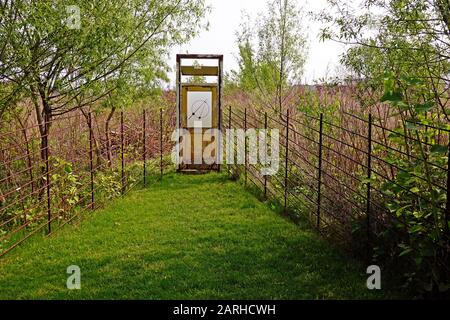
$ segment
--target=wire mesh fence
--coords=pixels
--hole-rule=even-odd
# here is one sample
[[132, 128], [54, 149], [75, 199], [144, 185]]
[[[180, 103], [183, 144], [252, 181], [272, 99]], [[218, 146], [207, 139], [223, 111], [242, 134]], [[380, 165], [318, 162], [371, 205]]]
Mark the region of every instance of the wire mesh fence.
[[[368, 259], [375, 259], [380, 256], [395, 258], [404, 255], [415, 261], [419, 258], [427, 260], [425, 267], [439, 265], [438, 271], [448, 275], [450, 251], [449, 220], [450, 207], [448, 158], [449, 130], [429, 123], [407, 122], [397, 127], [394, 122], [384, 122], [370, 114], [359, 116], [343, 111], [333, 117], [322, 114], [313, 115], [293, 110], [283, 115], [259, 113], [254, 109], [229, 108], [222, 111], [222, 130], [231, 129], [256, 130], [279, 129], [279, 167], [274, 175], [262, 174], [262, 163], [251, 161], [251, 154], [255, 148], [245, 137], [243, 164], [224, 163], [232, 175], [241, 177], [244, 184], [256, 186], [264, 197], [275, 200], [287, 216], [297, 219], [305, 219], [323, 235], [338, 245]], [[174, 146], [171, 137], [176, 125], [175, 107], [167, 110], [118, 111], [110, 114], [78, 111], [61, 117], [48, 119], [40, 125], [29, 115], [1, 123], [0, 137], [0, 256], [10, 251], [33, 235], [39, 233], [50, 235], [68, 223], [80, 220], [85, 212], [99, 208], [107, 200], [124, 194], [136, 185], [149, 183], [153, 178], [161, 176], [171, 160], [164, 156]], [[265, 148], [272, 149], [268, 143]]]
[[121, 111], [108, 113], [75, 111], [65, 116], [47, 119], [40, 124], [30, 115], [2, 122], [0, 134], [0, 256], [4, 255], [35, 234], [40, 233], [50, 235], [68, 223], [81, 219], [84, 212], [97, 209], [108, 200], [116, 196], [122, 195], [138, 184], [146, 184], [154, 177], [161, 176], [168, 163], [164, 156], [171, 147], [170, 136], [174, 126], [174, 110], [166, 110]]
[[449, 196], [448, 145], [449, 129], [419, 123], [407, 124], [408, 130], [402, 131], [391, 127], [369, 114], [365, 118], [344, 112], [327, 119], [322, 113], [315, 116], [297, 111], [276, 116], [249, 110], [229, 107], [224, 113], [224, 125], [225, 129], [276, 128], [280, 133], [280, 163], [278, 173], [269, 176], [261, 174], [261, 165], [248, 163], [247, 140], [244, 164], [228, 166], [230, 172], [241, 176], [244, 184], [251, 183], [260, 190], [264, 197], [276, 200], [287, 214], [294, 218], [306, 217], [319, 232], [343, 247], [370, 260], [390, 248], [395, 251], [397, 246], [408, 241], [417, 231], [420, 236], [437, 234], [432, 243], [444, 253], [441, 264], [448, 269], [449, 235]]

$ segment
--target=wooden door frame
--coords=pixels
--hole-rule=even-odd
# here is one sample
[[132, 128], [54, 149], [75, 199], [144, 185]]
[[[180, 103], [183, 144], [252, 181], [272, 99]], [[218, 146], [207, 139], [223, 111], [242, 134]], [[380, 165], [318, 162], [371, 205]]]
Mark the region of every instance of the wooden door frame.
[[[183, 88], [188, 87], [217, 87], [216, 99], [217, 107], [217, 128], [221, 133], [222, 127], [222, 110], [223, 88], [223, 55], [199, 54], [176, 54], [176, 91], [177, 129], [183, 128], [182, 118]], [[183, 59], [187, 59], [200, 60], [205, 59], [209, 60], [214, 59], [218, 60], [217, 79], [217, 83], [195, 84], [182, 83], [182, 74], [181, 70], [182, 68], [181, 63]], [[217, 149], [217, 158], [219, 163], [212, 165], [206, 170], [215, 170], [220, 171], [221, 147], [222, 147], [220, 141], [218, 141], [216, 149]], [[182, 170], [184, 166], [180, 166], [178, 159], [179, 155], [179, 148], [177, 151], [177, 170]], [[205, 75], [211, 76], [211, 68], [205, 68]], [[200, 70], [195, 70], [196, 75], [202, 75]], [[192, 71], [192, 68], [184, 68], [188, 69]], [[212, 127], [214, 129], [214, 123]], [[178, 136], [178, 142], [180, 137]]]

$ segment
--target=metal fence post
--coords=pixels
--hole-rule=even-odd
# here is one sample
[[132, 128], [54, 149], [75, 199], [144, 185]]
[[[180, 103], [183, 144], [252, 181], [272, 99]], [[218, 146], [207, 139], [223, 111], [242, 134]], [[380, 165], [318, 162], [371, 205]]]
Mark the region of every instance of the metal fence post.
[[146, 184], [146, 112], [144, 108], [143, 113], [143, 181], [144, 187]]
[[446, 196], [447, 194], [446, 202], [446, 206], [444, 216], [444, 230], [445, 234], [447, 237], [447, 241], [450, 241], [450, 232], [449, 228], [450, 212], [450, 136], [449, 138], [448, 146], [447, 165], [447, 175]]
[[244, 173], [245, 179], [245, 187], [247, 184], [247, 146], [247, 133], [246, 135], [247, 127], [247, 108], [245, 108], [244, 111], [244, 151], [245, 155], [244, 159], [245, 163]]
[[368, 139], [367, 162], [367, 180], [368, 178], [367, 186], [366, 205], [367, 205], [366, 209], [367, 221], [366, 220], [367, 226], [367, 256], [370, 260], [371, 252], [371, 181], [371, 171], [372, 149], [372, 114], [369, 114], [368, 129]]
[[89, 139], [89, 151], [90, 171], [90, 181], [91, 201], [91, 210], [94, 210], [95, 206], [94, 201], [94, 183], [93, 154], [93, 146], [92, 142], [93, 138], [92, 125], [92, 119], [91, 110], [88, 114], [88, 119]]
[[[227, 151], [227, 157], [228, 171], [230, 175], [231, 173], [231, 168], [232, 168], [230, 163], [228, 163], [228, 160], [230, 160], [230, 154], [229, 156], [228, 152], [233, 152], [234, 154], [234, 141], [232, 141], [230, 141], [231, 135], [231, 129], [232, 121], [231, 119], [232, 115], [231, 110], [231, 106], [229, 106], [228, 111], [228, 125], [229, 133], [227, 137], [228, 141], [227, 140], [228, 147], [226, 151]], [[233, 142], [233, 146], [232, 148], [231, 144]]]
[[289, 109], [287, 110], [286, 119], [286, 127], [285, 148], [285, 166], [284, 193], [284, 212], [286, 215], [287, 211], [288, 191], [288, 176], [289, 156], [289, 126], [290, 126], [289, 122], [290, 118], [289, 113]]
[[319, 135], [319, 145], [318, 166], [318, 185], [317, 206], [317, 221], [316, 226], [318, 230], [320, 230], [321, 208], [321, 197], [322, 175], [322, 164], [323, 142], [323, 113], [320, 114]]
[[51, 189], [50, 182], [49, 159], [49, 130], [50, 126], [49, 123], [50, 119], [48, 114], [46, 112], [44, 119], [45, 125], [44, 124], [45, 129], [44, 142], [45, 153], [44, 151], [45, 157], [45, 164], [46, 182], [47, 204], [47, 208], [48, 230], [48, 234], [52, 233], [51, 232], [51, 221], [52, 217], [51, 212], [51, 194], [50, 187]]
[[[267, 139], [267, 137], [268, 121], [267, 112], [265, 112], [264, 115], [264, 123], [265, 135]], [[264, 178], [264, 198], [267, 198], [267, 176], [265, 173]], [[266, 146], [265, 147], [265, 156], [267, 156], [267, 140], [265, 142]], [[266, 158], [265, 161], [266, 162]], [[266, 163], [264, 164], [266, 165]]]
[[161, 180], [163, 176], [163, 110], [164, 109], [160, 108], [160, 176]]
[[124, 163], [124, 128], [123, 109], [121, 112], [120, 128], [121, 146], [121, 191], [122, 195], [124, 194], [125, 190], [125, 182]]

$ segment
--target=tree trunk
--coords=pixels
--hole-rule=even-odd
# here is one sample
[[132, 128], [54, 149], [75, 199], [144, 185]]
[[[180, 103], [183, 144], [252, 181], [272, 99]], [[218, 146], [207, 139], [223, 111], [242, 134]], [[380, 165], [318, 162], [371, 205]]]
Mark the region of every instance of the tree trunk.
[[37, 119], [40, 136], [40, 147], [41, 169], [41, 177], [39, 186], [39, 199], [41, 199], [44, 193], [44, 187], [46, 184], [46, 166], [48, 154], [48, 150], [49, 146], [48, 141], [50, 126], [51, 114], [51, 110], [45, 95], [44, 89], [38, 87], [42, 105], [42, 111], [34, 90], [36, 88], [31, 88], [31, 94], [33, 103], [35, 107], [35, 111]]

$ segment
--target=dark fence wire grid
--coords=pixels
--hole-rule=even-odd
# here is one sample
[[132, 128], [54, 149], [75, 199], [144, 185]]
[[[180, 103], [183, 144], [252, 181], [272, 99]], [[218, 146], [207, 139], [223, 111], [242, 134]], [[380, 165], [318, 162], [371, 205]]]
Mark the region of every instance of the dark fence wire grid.
[[[39, 134], [38, 124], [22, 125], [22, 129], [0, 132], [1, 140], [0, 184], [2, 188], [0, 195], [0, 242], [0, 257], [6, 254], [38, 232], [43, 232], [49, 237], [68, 223], [81, 218], [83, 212], [99, 209], [104, 204], [105, 196], [97, 192], [98, 175], [106, 172], [118, 174], [120, 194], [123, 195], [141, 183], [145, 186], [149, 179], [148, 164], [151, 160], [155, 166], [158, 161], [158, 175], [162, 177], [166, 164], [163, 157], [167, 149], [171, 147], [170, 131], [174, 124], [172, 111], [160, 109], [150, 124], [149, 113], [145, 108], [139, 116], [136, 112], [120, 111], [116, 112], [108, 132], [111, 136], [109, 141], [102, 141], [98, 122], [94, 123], [93, 119], [97, 115], [93, 112], [73, 112], [68, 115], [46, 120], [43, 124], [46, 134]], [[53, 181], [66, 170], [75, 174], [72, 188], [76, 188], [72, 194], [58, 188], [58, 181]], [[15, 136], [21, 133], [25, 138], [23, 143]], [[26, 206], [27, 201], [31, 201], [31, 207]], [[137, 164], [137, 168], [127, 170]], [[108, 142], [108, 149], [104, 151]], [[97, 154], [100, 148], [101, 154]]]
[[[262, 190], [265, 197], [271, 197], [280, 201], [286, 214], [295, 209], [301, 214], [308, 213], [313, 225], [322, 234], [345, 242], [363, 242], [369, 257], [374, 249], [372, 242], [387, 217], [392, 218], [392, 214], [387, 211], [382, 200], [388, 195], [371, 183], [373, 177], [393, 182], [394, 171], [403, 169], [388, 161], [373, 150], [379, 145], [404, 157], [405, 152], [378, 140], [382, 134], [395, 132], [391, 129], [375, 122], [370, 114], [367, 119], [346, 113], [341, 116], [353, 120], [353, 126], [335, 124], [323, 117], [300, 113], [279, 117], [231, 108], [223, 111], [223, 128], [280, 128], [280, 174], [270, 177], [259, 174], [260, 166], [248, 163], [248, 146], [245, 142], [245, 164], [240, 166], [227, 164], [228, 170], [241, 172], [245, 185], [249, 181]], [[10, 165], [17, 161], [28, 161], [25, 167], [0, 177], [0, 183], [14, 176], [25, 175], [29, 181], [2, 194], [5, 199], [25, 189], [29, 191], [14, 200], [18, 203], [30, 197], [39, 197], [39, 201], [33, 205], [42, 210], [33, 217], [41, 223], [37, 226], [30, 228], [31, 221], [26, 216], [16, 215], [0, 221], [0, 227], [22, 220], [12, 231], [22, 235], [0, 252], [1, 257], [40, 230], [46, 230], [46, 234], [51, 234], [77, 217], [84, 211], [97, 209], [101, 203], [96, 198], [95, 175], [106, 167], [109, 163], [95, 164], [95, 149], [103, 146], [106, 142], [96, 142], [92, 135], [99, 137], [99, 133], [92, 119], [96, 116], [90, 112], [85, 118], [79, 113], [53, 119], [50, 136], [68, 132], [54, 125], [77, 119], [85, 125], [83, 134], [75, 134], [78, 140], [86, 138], [84, 151], [69, 161], [83, 174], [83, 187], [84, 197], [79, 199], [62, 213], [75, 209], [76, 213], [58, 223], [56, 230], [51, 228], [62, 215], [52, 201], [57, 197], [61, 203], [66, 200], [64, 196], [52, 194], [52, 175], [58, 168], [49, 164], [54, 149], [65, 146], [60, 142], [43, 142], [44, 148], [39, 147], [41, 138], [47, 139], [46, 135], [39, 137], [36, 124], [13, 131], [0, 133], [3, 139], [21, 132], [29, 135], [25, 148], [10, 140], [18, 151], [15, 158], [4, 160], [0, 166]], [[124, 194], [139, 182], [147, 183], [146, 163], [151, 159], [160, 162], [160, 176], [164, 171], [163, 154], [169, 144], [168, 133], [175, 125], [173, 113], [160, 111], [151, 124], [146, 120], [149, 113], [144, 110], [140, 116], [141, 123], [137, 125], [135, 119], [127, 119], [127, 111], [117, 112], [115, 126], [111, 130], [117, 143], [112, 161], [119, 164], [120, 184], [120, 193]], [[449, 177], [448, 165], [429, 164], [448, 178], [444, 181], [433, 181], [433, 186], [444, 189], [447, 196], [445, 206], [439, 207], [447, 226], [450, 212]], [[128, 184], [126, 169], [127, 162], [140, 161], [143, 167], [134, 183]], [[350, 223], [353, 218], [364, 219], [366, 237], [354, 239]], [[133, 145], [134, 156], [129, 158], [127, 135], [133, 131], [138, 138]], [[438, 130], [443, 142], [448, 143], [449, 130], [425, 125]], [[12, 207], [15, 202], [0, 206], [0, 214]], [[356, 169], [351, 172], [339, 164], [344, 161]], [[12, 236], [11, 232], [0, 234], [1, 241]], [[43, 151], [44, 162], [28, 160], [39, 158]], [[347, 141], [341, 138], [343, 133], [354, 138]], [[332, 130], [340, 130], [341, 134], [333, 137]], [[421, 141], [428, 145], [434, 145], [425, 141]], [[414, 138], [406, 137], [413, 142]], [[153, 136], [149, 130], [153, 128]], [[425, 198], [421, 201], [431, 201]]]
[[[357, 122], [352, 128], [335, 124], [324, 118], [323, 114], [315, 116], [297, 111], [294, 117], [287, 112], [280, 117], [271, 116], [266, 113], [250, 113], [247, 109], [233, 108], [229, 107], [224, 113], [224, 129], [269, 128], [278, 128], [280, 132], [280, 163], [279, 174], [272, 176], [264, 176], [258, 171], [262, 166], [249, 164], [247, 160], [248, 141], [245, 142], [245, 163], [241, 165], [228, 165], [228, 170], [243, 176], [243, 182], [246, 186], [249, 181], [261, 191], [266, 199], [270, 198], [279, 202], [285, 213], [291, 215], [293, 210], [301, 208], [295, 212], [303, 217], [307, 211], [312, 224], [322, 235], [340, 241], [339, 245], [351, 250], [356, 246], [354, 242], [363, 242], [365, 252], [364, 256], [368, 261], [372, 260], [375, 245], [373, 240], [387, 225], [387, 220], [395, 219], [400, 225], [403, 221], [394, 216], [385, 206], [386, 199], [390, 196], [371, 182], [383, 180], [396, 184], [394, 177], [396, 172], [408, 170], [384, 159], [374, 150], [374, 146], [381, 146], [388, 152], [406, 156], [405, 152], [377, 139], [386, 133], [398, 133], [380, 123], [376, 123], [371, 113], [366, 119], [343, 111], [341, 116]], [[431, 167], [441, 171], [446, 178], [445, 185], [441, 182], [431, 181], [432, 186], [446, 191], [446, 199], [445, 206], [436, 206], [444, 221], [444, 234], [449, 240], [450, 194], [450, 167], [428, 162]], [[448, 162], [450, 130], [415, 122], [414, 125], [428, 127], [439, 131], [440, 138], [447, 146], [446, 156]], [[356, 239], [350, 224], [356, 219], [363, 220], [365, 236]], [[339, 161], [346, 161], [361, 169], [354, 172], [345, 171], [345, 166], [341, 167]], [[421, 201], [425, 201], [434, 205], [431, 200], [409, 190], [404, 190]], [[342, 133], [348, 134], [359, 139], [352, 138], [355, 144], [350, 144], [342, 139]], [[331, 135], [331, 129], [342, 131], [336, 138]], [[432, 148], [433, 144], [426, 141], [419, 141]], [[420, 159], [410, 154], [413, 159], [427, 162], [427, 159]], [[408, 141], [414, 142], [416, 138], [405, 136]], [[364, 132], [358, 132], [358, 128], [365, 128]], [[416, 179], [425, 179], [416, 175]], [[338, 213], [341, 208], [345, 213]], [[306, 132], [315, 134], [309, 136]], [[300, 184], [296, 178], [300, 178]], [[344, 209], [342, 203], [346, 204]]]

